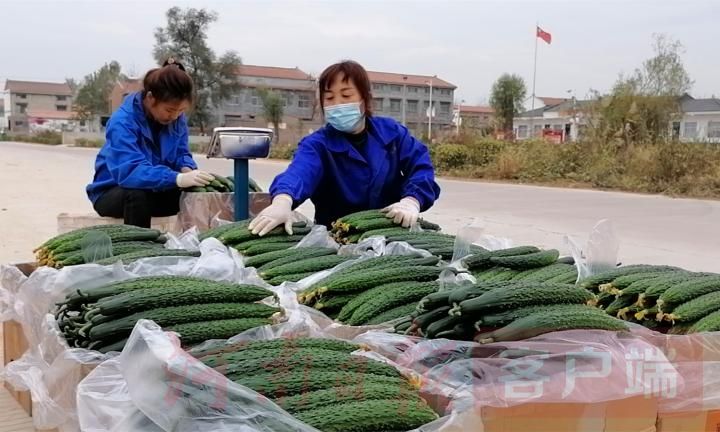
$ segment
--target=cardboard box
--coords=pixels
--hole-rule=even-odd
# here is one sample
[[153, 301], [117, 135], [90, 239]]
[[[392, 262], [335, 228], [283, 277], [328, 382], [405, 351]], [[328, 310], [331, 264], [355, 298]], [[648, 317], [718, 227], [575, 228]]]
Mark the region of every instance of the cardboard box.
[[659, 414], [657, 424], [657, 432], [716, 432], [720, 431], [720, 411], [717, 410], [713, 411], [706, 411], [686, 412], [667, 414]]
[[657, 411], [657, 399], [638, 396], [630, 398], [602, 403], [589, 404], [573, 403], [530, 403], [507, 408], [483, 407], [459, 415], [457, 419], [442, 429], [442, 432], [461, 432], [481, 430], [485, 432], [650, 432], [656, 431]]
[[[17, 321], [5, 321], [3, 324], [3, 337], [4, 359], [4, 366], [19, 358], [29, 348], [21, 326]], [[16, 391], [7, 381], [4, 385], [11, 395], [27, 413], [28, 415], [32, 415], [32, 403], [29, 391]]]

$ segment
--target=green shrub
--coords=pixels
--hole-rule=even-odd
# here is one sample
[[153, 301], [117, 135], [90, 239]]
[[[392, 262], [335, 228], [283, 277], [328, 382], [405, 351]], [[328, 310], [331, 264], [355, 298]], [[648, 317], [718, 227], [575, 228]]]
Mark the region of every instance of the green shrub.
[[273, 159], [290, 160], [293, 158], [297, 145], [282, 144], [280, 145], [273, 144], [270, 148], [270, 153], [269, 157]]

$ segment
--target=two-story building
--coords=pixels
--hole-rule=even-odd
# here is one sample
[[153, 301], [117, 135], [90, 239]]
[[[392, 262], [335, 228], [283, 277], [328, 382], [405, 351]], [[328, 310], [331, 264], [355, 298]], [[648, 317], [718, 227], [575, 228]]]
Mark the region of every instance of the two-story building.
[[460, 127], [465, 130], [476, 132], [486, 131], [492, 129], [494, 125], [494, 109], [489, 106], [459, 105], [457, 108], [458, 114], [460, 118]]
[[[268, 123], [263, 114], [263, 105], [260, 91], [266, 90], [276, 92], [282, 97], [284, 105], [284, 118], [283, 123], [287, 124], [299, 121], [312, 121], [317, 112], [316, 93], [316, 81], [311, 75], [297, 68], [291, 68], [249, 65], [243, 65], [238, 68], [238, 77], [241, 87], [240, 91], [224, 100], [217, 112], [219, 122], [227, 126], [243, 125], [248, 126], [264, 126]], [[285, 128], [285, 124], [280, 127]]]
[[[35, 129], [67, 130], [76, 128], [77, 123], [73, 119], [74, 114], [72, 110], [73, 94], [67, 83], [39, 82], [27, 81], [7, 80], [5, 86], [5, 105], [8, 130], [12, 132], [26, 133]], [[7, 110], [9, 104], [9, 115]]]
[[454, 93], [456, 86], [435, 76], [414, 75], [371, 71], [367, 71], [372, 84], [373, 108], [375, 115], [391, 117], [403, 123], [412, 131], [417, 134], [426, 132], [429, 118], [431, 99], [433, 108], [432, 126], [441, 129], [447, 129], [453, 125], [453, 109]]

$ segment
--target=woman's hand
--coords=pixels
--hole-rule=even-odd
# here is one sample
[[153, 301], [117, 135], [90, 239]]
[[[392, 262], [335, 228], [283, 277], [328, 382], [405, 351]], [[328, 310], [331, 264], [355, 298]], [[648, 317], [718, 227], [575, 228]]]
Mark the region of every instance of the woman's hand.
[[183, 173], [187, 173], [192, 171], [193, 169], [189, 167], [185, 167], [181, 168], [180, 172]]
[[418, 221], [420, 210], [420, 205], [418, 201], [410, 196], [402, 199], [397, 203], [391, 205], [381, 210], [381, 212], [386, 213], [386, 217], [393, 219], [395, 223], [400, 224], [404, 227], [408, 228], [413, 226]]
[[251, 222], [248, 227], [254, 235], [263, 236], [276, 227], [284, 224], [286, 232], [290, 235], [293, 235], [292, 226], [294, 221], [292, 208], [293, 200], [289, 195], [283, 194], [279, 194], [273, 198], [272, 204], [259, 213]]
[[190, 171], [181, 173], [177, 175], [176, 179], [176, 183], [178, 187], [182, 189], [186, 188], [197, 187], [201, 187], [205, 186], [214, 180], [214, 176], [206, 172], [198, 170], [190, 170]]

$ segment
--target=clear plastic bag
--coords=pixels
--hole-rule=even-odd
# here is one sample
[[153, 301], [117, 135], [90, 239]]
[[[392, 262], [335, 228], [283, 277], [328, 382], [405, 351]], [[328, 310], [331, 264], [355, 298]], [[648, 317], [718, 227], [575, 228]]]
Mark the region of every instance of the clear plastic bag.
[[576, 241], [569, 236], [565, 236], [565, 242], [570, 249], [578, 271], [578, 280], [582, 280], [593, 275], [616, 267], [618, 262], [619, 240], [616, 235], [611, 221], [607, 219], [602, 219], [593, 228], [589, 235], [588, 240], [584, 249], [580, 247]]
[[142, 276], [159, 275], [186, 275], [240, 283], [263, 284], [251, 270], [243, 268], [239, 256], [215, 239], [207, 239], [200, 244], [201, 256], [176, 258], [160, 257], [141, 259], [127, 266], [118, 263], [106, 266], [91, 264], [67, 267], [58, 270], [42, 266], [26, 278], [17, 268], [9, 266], [0, 267], [2, 286], [0, 290], [0, 316], [3, 320], [12, 319], [21, 324], [30, 349], [18, 359], [8, 364], [1, 376], [16, 388], [30, 391], [33, 398], [33, 422], [40, 430], [58, 427], [69, 430], [76, 430], [75, 390], [80, 379], [95, 365], [107, 357], [96, 352], [80, 349], [70, 349], [62, 336], [51, 312], [55, 304], [63, 300], [66, 295], [76, 290]]
[[151, 321], [141, 320], [136, 325], [126, 347], [118, 357], [102, 364], [87, 376], [78, 387], [78, 407], [81, 430], [86, 431], [115, 431], [126, 430], [155, 432], [160, 431], [248, 431], [269, 432], [274, 431], [313, 432], [317, 430], [298, 421], [265, 397], [249, 389], [233, 383], [217, 372], [198, 361], [180, 348], [177, 338], [163, 331]]

